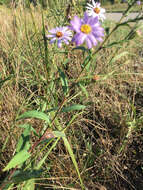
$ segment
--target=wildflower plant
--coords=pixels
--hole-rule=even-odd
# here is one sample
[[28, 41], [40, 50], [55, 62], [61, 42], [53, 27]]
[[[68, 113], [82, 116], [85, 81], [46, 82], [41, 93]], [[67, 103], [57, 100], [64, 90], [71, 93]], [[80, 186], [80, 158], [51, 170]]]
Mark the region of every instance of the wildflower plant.
[[[27, 176], [23, 173], [33, 169], [40, 170], [46, 162], [46, 160], [49, 155], [55, 148], [60, 140], [62, 139], [66, 148], [67, 149], [78, 176], [80, 183], [81, 190], [86, 189], [82, 180], [77, 161], [71, 146], [65, 133], [68, 129], [83, 112], [87, 105], [77, 104], [71, 104], [71, 100], [75, 100], [79, 93], [76, 93], [76, 87], [81, 87], [82, 91], [88, 96], [88, 92], [84, 87], [84, 83], [88, 82], [89, 85], [90, 80], [99, 81], [103, 79], [97, 74], [89, 77], [80, 77], [86, 68], [91, 75], [90, 67], [86, 67], [94, 60], [96, 62], [95, 56], [103, 49], [109, 48], [119, 44], [120, 46], [115, 52], [116, 54], [120, 47], [122, 48], [121, 44], [130, 40], [131, 34], [136, 31], [136, 27], [132, 27], [128, 35], [123, 39], [119, 39], [119, 41], [112, 42], [108, 41], [112, 34], [121, 26], [127, 26], [131, 22], [137, 22], [143, 19], [142, 15], [128, 21], [123, 21], [124, 17], [129, 13], [130, 9], [134, 6], [135, 2], [132, 3], [125, 12], [119, 22], [111, 29], [109, 33], [105, 36], [103, 27], [101, 22], [105, 19], [104, 12], [105, 14], [105, 9], [101, 8], [100, 4], [92, 0], [92, 5], [88, 3], [86, 8], [88, 9], [84, 14], [83, 18], [79, 18], [78, 16], [74, 16], [72, 20], [65, 26], [58, 26], [48, 31], [48, 34], [43, 33], [43, 36], [50, 40], [50, 44], [55, 44], [59, 48], [63, 48], [62, 44], [70, 45], [70, 42], [74, 42], [77, 47], [85, 43], [88, 49], [98, 46], [94, 49], [88, 51], [85, 47], [80, 49], [87, 50], [83, 57], [80, 61], [82, 62], [82, 67], [77, 71], [77, 75], [75, 78], [69, 75], [72, 79], [68, 80], [63, 64], [60, 68], [56, 66], [51, 73], [48, 70], [51, 65], [50, 51], [48, 50], [47, 43], [43, 45], [45, 49], [45, 60], [40, 50], [42, 61], [37, 60], [46, 67], [43, 76], [39, 70], [39, 66], [35, 70], [39, 80], [40, 77], [40, 87], [45, 88], [45, 93], [43, 97], [43, 91], [36, 93], [36, 96], [43, 102], [35, 105], [38, 106], [33, 110], [28, 111], [20, 115], [19, 112], [15, 122], [19, 120], [30, 118], [39, 119], [44, 122], [44, 126], [41, 132], [38, 128], [38, 133], [30, 124], [20, 125], [20, 127], [24, 130], [17, 144], [16, 154], [14, 156], [3, 170], [4, 171], [11, 170], [8, 177], [1, 186], [1, 189], [8, 185], [13, 185], [19, 183], [18, 178], [19, 176]], [[31, 175], [28, 179], [21, 181], [23, 189], [28, 187], [28, 189], [32, 189], [35, 183], [34, 179], [37, 177]], [[35, 154], [36, 148], [43, 144], [45, 139], [48, 141], [47, 145]], [[37, 138], [31, 147], [30, 136], [32, 132]], [[125, 54], [123, 54], [117, 57], [113, 54], [110, 61], [110, 64]], [[66, 112], [74, 112], [75, 113], [67, 116], [68, 122], [62, 121], [62, 118], [66, 119]], [[73, 51], [67, 53], [67, 63], [71, 60], [68, 58], [73, 55]], [[41, 158], [43, 149], [46, 152], [43, 158]], [[39, 49], [41, 41], [38, 41], [38, 52], [39, 54]], [[76, 101], [80, 103], [80, 98]], [[102, 43], [97, 46], [98, 42]], [[104, 79], [105, 80], [109, 75], [107, 75]], [[33, 62], [36, 56], [34, 55]], [[57, 90], [58, 87], [61, 90]], [[33, 107], [36, 101], [34, 101]], [[75, 111], [80, 111], [81, 113], [77, 112]], [[50, 147], [48, 151], [46, 149]], [[40, 159], [40, 162], [36, 162]], [[26, 180], [28, 181], [26, 185]], [[30, 46], [31, 51], [31, 43]], [[40, 158], [39, 156], [40, 151]]]
[[[53, 38], [50, 40], [50, 44], [52, 44], [55, 42], [57, 42], [57, 47], [60, 48], [62, 47], [62, 43], [69, 44], [69, 41], [75, 42], [76, 46], [81, 46], [85, 41], [88, 48], [89, 49], [90, 49], [98, 44], [98, 41], [101, 42], [103, 41], [102, 37], [104, 36], [104, 30], [99, 20], [99, 16], [88, 16], [90, 15], [86, 12], [85, 11], [84, 16], [81, 20], [78, 16], [74, 16], [73, 20], [70, 21], [70, 26], [61, 27], [57, 27], [50, 30], [49, 31], [50, 34], [46, 35], [46, 38]], [[75, 35], [71, 39], [72, 34], [71, 30], [75, 32]]]

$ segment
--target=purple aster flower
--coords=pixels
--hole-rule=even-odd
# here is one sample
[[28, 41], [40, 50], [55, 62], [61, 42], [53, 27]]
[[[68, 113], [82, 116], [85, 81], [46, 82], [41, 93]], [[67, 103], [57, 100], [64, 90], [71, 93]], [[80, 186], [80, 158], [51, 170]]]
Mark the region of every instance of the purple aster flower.
[[136, 0], [137, 5], [141, 5], [141, 1], [139, 0], [137, 2]]
[[99, 20], [98, 22], [98, 17], [89, 17], [85, 11], [84, 18], [82, 19], [78, 18], [80, 17], [75, 16], [73, 20], [69, 23], [71, 24], [70, 29], [75, 31], [76, 33], [72, 40], [72, 41], [76, 43], [77, 47], [85, 42], [86, 42], [86, 44], [89, 49], [93, 47], [91, 46], [96, 46], [99, 40], [101, 42], [104, 35], [104, 30], [100, 25]]
[[50, 40], [50, 44], [55, 43], [53, 42], [57, 42], [58, 49], [59, 48], [63, 47], [62, 46], [62, 42], [66, 44], [69, 44], [69, 40], [70, 42], [72, 38], [72, 33], [69, 29], [68, 31], [68, 27], [58, 27], [54, 28], [48, 31], [52, 34], [46, 35], [46, 38], [53, 38]]

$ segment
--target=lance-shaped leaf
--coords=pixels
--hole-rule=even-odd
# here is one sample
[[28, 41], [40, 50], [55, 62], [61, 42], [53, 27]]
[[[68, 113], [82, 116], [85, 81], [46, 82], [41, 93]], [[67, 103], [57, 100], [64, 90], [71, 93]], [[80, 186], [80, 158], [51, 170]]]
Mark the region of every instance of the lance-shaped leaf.
[[60, 75], [60, 79], [61, 81], [64, 94], [65, 96], [68, 92], [68, 81], [66, 76], [64, 72], [59, 68], [58, 69]]
[[30, 153], [25, 150], [23, 150], [21, 151], [14, 156], [8, 164], [3, 170], [3, 171], [10, 170], [8, 169], [14, 168], [20, 164], [21, 164], [27, 160], [30, 156]]
[[35, 118], [39, 119], [44, 120], [49, 123], [50, 123], [48, 115], [42, 112], [35, 110], [31, 110], [33, 111], [29, 111], [24, 113], [17, 118], [18, 120], [21, 119], [31, 118]]

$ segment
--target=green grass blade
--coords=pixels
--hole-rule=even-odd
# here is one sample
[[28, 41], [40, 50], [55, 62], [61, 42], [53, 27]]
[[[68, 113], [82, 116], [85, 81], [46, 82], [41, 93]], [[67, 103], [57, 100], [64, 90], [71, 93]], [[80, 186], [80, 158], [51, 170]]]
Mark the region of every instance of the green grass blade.
[[41, 167], [44, 163], [48, 156], [57, 144], [60, 139], [60, 136], [53, 144], [49, 149], [47, 153], [45, 155], [39, 162], [37, 166], [34, 168], [37, 169], [37, 170], [41, 168]]
[[80, 174], [78, 167], [78, 164], [77, 163], [74, 155], [71, 147], [66, 137], [62, 137], [62, 138], [67, 149], [69, 153], [75, 168], [79, 178], [81, 184], [81, 188], [84, 189], [84, 187]]

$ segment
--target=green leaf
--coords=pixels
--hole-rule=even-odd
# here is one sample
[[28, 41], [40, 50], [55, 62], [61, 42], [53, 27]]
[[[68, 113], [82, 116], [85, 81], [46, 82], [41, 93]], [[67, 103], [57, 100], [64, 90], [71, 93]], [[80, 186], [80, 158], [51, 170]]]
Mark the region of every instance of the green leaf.
[[21, 135], [16, 148], [16, 152], [21, 152], [19, 151], [24, 150], [28, 151], [30, 147], [30, 138], [31, 126], [27, 124], [27, 127]]
[[42, 112], [35, 110], [30, 111], [26, 112], [18, 117], [17, 120], [22, 119], [30, 118], [34, 118], [44, 120], [48, 122], [49, 123], [50, 123], [48, 115]]
[[76, 105], [72, 105], [68, 107], [63, 107], [61, 111], [62, 112], [68, 112], [72, 111], [81, 110], [86, 108], [86, 106], [78, 104], [74, 104]]
[[23, 150], [21, 151], [14, 156], [8, 164], [3, 170], [4, 171], [8, 170], [12, 168], [14, 168], [18, 165], [24, 162], [30, 157], [30, 153], [25, 150]]
[[85, 59], [82, 65], [81, 64], [82, 68], [86, 67], [89, 63], [90, 64], [91, 57], [90, 53]]
[[11, 179], [11, 182], [14, 183], [18, 183], [29, 180], [35, 178], [39, 178], [41, 175], [43, 171], [41, 170], [30, 170], [32, 171], [29, 170], [25, 171], [17, 170], [13, 175]]
[[18, 125], [18, 127], [26, 129], [29, 125], [30, 126], [30, 130], [33, 131], [34, 135], [36, 135], [38, 138], [39, 136], [34, 128], [29, 124], [21, 124], [23, 125]]
[[78, 46], [72, 49], [73, 50], [77, 50], [88, 51], [88, 49], [82, 46]]
[[52, 108], [46, 111], [47, 112], [57, 111], [59, 108], [60, 107], [55, 107], [53, 108]]
[[[75, 104], [67, 107], [63, 107], [60, 112], [68, 112], [72, 111], [81, 110], [86, 108], [86, 106], [78, 104]], [[47, 110], [47, 112], [56, 111], [60, 108], [58, 107], [57, 107]]]
[[23, 187], [21, 188], [24, 190], [34, 190], [35, 188], [35, 181], [36, 180], [33, 179], [29, 180], [25, 182]]
[[109, 35], [110, 29], [110, 27], [106, 27], [105, 29], [106, 35]]
[[68, 83], [67, 78], [63, 71], [59, 68], [58, 69], [60, 75], [60, 79], [61, 81], [64, 94], [65, 96], [68, 92]]

